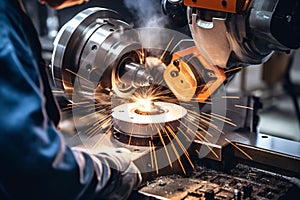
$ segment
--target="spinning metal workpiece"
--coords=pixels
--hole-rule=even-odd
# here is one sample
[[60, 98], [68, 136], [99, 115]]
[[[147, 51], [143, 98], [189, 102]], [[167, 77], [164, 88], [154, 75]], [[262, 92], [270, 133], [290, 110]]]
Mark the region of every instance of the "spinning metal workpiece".
[[[261, 135], [248, 132], [237, 133], [233, 118], [238, 122], [245, 116], [240, 116], [239, 112], [235, 112], [233, 116], [227, 116], [226, 111], [232, 109], [226, 102], [226, 95], [222, 86], [229, 73], [225, 73], [224, 69], [212, 64], [200, 53], [191, 39], [169, 30], [155, 29], [133, 29], [131, 25], [127, 23], [114, 11], [102, 8], [90, 8], [81, 12], [62, 27], [55, 41], [52, 62], [52, 72], [57, 87], [64, 92], [71, 103], [74, 119], [88, 119], [83, 129], [77, 131], [91, 142], [84, 142], [85, 147], [92, 151], [96, 151], [107, 148], [125, 147], [130, 150], [129, 154], [136, 160], [141, 160], [145, 172], [153, 171], [157, 172], [168, 166], [168, 173], [179, 171], [187, 172], [185, 166], [194, 167], [194, 155], [198, 159], [207, 158], [221, 163], [229, 167], [236, 161], [250, 162], [271, 167], [275, 169], [285, 169], [287, 174], [300, 174], [299, 167], [300, 160], [299, 149], [299, 144], [270, 136], [266, 138]], [[246, 102], [235, 102], [235, 104], [251, 106]], [[205, 105], [211, 107], [207, 113], [202, 109]], [[192, 21], [196, 19], [195, 13], [191, 13]], [[225, 57], [220, 57], [221, 61], [225, 64]], [[232, 125], [230, 129], [226, 129], [228, 124]]]

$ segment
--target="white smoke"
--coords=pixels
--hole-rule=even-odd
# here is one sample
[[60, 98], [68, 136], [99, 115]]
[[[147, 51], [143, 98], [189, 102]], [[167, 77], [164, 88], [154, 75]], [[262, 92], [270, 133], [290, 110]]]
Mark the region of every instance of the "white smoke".
[[161, 6], [160, 4], [160, 0], [124, 0], [124, 5], [130, 10], [133, 15], [137, 18], [139, 27], [159, 27], [161, 28], [165, 26], [167, 22], [167, 18], [166, 17], [162, 12]]
[[161, 0], [124, 0], [124, 5], [128, 8], [135, 18], [137, 23], [135, 26], [143, 28], [139, 30], [139, 35], [141, 44], [145, 48], [154, 47], [159, 49], [163, 48], [167, 45], [163, 45], [164, 41], [164, 35], [160, 33], [162, 32], [159, 30], [167, 25], [167, 17], [163, 14], [161, 6]]

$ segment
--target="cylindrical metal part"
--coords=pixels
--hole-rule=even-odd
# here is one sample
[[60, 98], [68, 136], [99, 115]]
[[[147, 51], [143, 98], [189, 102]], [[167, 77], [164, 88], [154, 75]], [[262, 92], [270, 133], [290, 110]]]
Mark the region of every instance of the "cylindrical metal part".
[[119, 130], [129, 135], [136, 137], [149, 137], [157, 135], [159, 132], [163, 133], [162, 129], [167, 126], [171, 127], [175, 133], [180, 121], [187, 113], [187, 110], [181, 106], [172, 103], [160, 102], [154, 102], [154, 104], [158, 109], [159, 111], [151, 115], [151, 109], [150, 107], [149, 112], [147, 115], [144, 109], [144, 113], [139, 110], [142, 106], [137, 103], [133, 103], [123, 104], [114, 108], [112, 115], [114, 123], [114, 127]]
[[147, 71], [144, 65], [135, 63], [128, 63], [122, 68], [120, 68], [118, 69], [123, 71], [116, 72], [119, 74], [120, 81], [125, 84], [130, 85], [132, 85], [137, 88], [139, 87], [148, 86], [152, 84], [153, 82], [153, 78]]
[[63, 26], [55, 40], [54, 45], [54, 50], [52, 60], [52, 67], [54, 79], [58, 88], [65, 91], [69, 98], [72, 99], [73, 95], [80, 95], [94, 99], [93, 93], [97, 87], [106, 88], [112, 88], [112, 80], [118, 66], [124, 61], [125, 56], [128, 62], [139, 62], [138, 53], [135, 52], [142, 48], [138, 40], [138, 36], [133, 30], [130, 34], [130, 37], [124, 35], [124, 31], [131, 29], [131, 26], [122, 20], [120, 16], [114, 11], [102, 8], [89, 8], [76, 15], [76, 16]]

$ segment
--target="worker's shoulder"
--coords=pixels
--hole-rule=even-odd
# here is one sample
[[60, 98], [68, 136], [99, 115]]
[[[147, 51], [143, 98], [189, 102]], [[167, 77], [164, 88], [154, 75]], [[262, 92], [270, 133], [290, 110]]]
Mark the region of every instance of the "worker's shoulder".
[[8, 21], [14, 20], [19, 21], [21, 20], [21, 9], [19, 3], [14, 0], [11, 1], [7, 0], [1, 0], [0, 3], [0, 20], [5, 21], [5, 20]]
[[17, 0], [0, 0], [0, 39], [1, 37], [0, 44], [0, 49], [1, 51], [5, 51], [6, 53], [9, 51], [13, 51], [13, 46], [20, 48], [25, 46], [24, 43], [24, 27], [22, 26], [23, 22], [24, 19], [22, 19], [23, 15], [19, 4]]
[[1, 0], [0, 3], [0, 14], [4, 15], [8, 15], [11, 16], [18, 13], [18, 11], [20, 8], [20, 6], [17, 0]]
[[11, 1], [7, 0], [1, 0], [0, 3], [0, 9], [8, 8], [8, 7], [13, 5], [14, 4], [14, 0]]
[[0, 0], [0, 30], [2, 33], [6, 32], [6, 34], [11, 33], [17, 30], [19, 30], [24, 19], [23, 18], [24, 14], [22, 14], [22, 11], [19, 4], [17, 0]]

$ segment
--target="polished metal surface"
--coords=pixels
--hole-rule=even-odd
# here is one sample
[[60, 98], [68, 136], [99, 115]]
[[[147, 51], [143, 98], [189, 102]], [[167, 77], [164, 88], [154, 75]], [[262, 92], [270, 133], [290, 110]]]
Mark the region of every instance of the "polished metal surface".
[[[187, 115], [187, 110], [183, 107], [172, 103], [160, 102], [154, 102], [154, 106], [158, 109], [158, 113], [150, 113], [152, 108], [150, 106], [150, 102], [144, 102], [140, 103], [138, 102], [133, 103], [123, 104], [114, 108], [113, 111], [112, 116], [114, 123], [115, 128], [130, 135], [138, 137], [147, 136], [154, 136], [158, 134], [158, 132], [163, 132], [163, 127], [167, 126], [171, 126], [174, 131], [178, 125], [178, 121]], [[141, 113], [140, 109], [145, 110]]]
[[[269, 168], [279, 171], [286, 171], [290, 174], [293, 174], [300, 178], [300, 143], [298, 142], [276, 137], [263, 134], [259, 134], [249, 133], [247, 140], [240, 139], [242, 135], [240, 137], [236, 137], [234, 133], [230, 138], [235, 142], [238, 147], [246, 152], [254, 159], [249, 162], [254, 162], [259, 164], [261, 166], [269, 166]], [[234, 156], [239, 158], [250, 161], [235, 148]]]
[[[111, 69], [114, 64], [119, 61], [118, 58], [125, 54], [130, 45], [135, 46], [130, 49], [135, 49], [141, 46], [138, 44], [132, 44], [131, 41], [115, 39], [121, 34], [122, 31], [131, 27], [126, 22], [119, 20], [122, 18], [114, 11], [102, 8], [89, 8], [79, 13], [71, 20], [63, 26], [55, 40], [54, 45], [54, 51], [52, 59], [52, 68], [54, 79], [58, 88], [64, 90], [71, 100], [73, 94], [82, 93], [85, 95], [94, 91], [103, 76], [105, 76], [105, 72], [109, 69], [111, 75]], [[116, 49], [112, 53], [111, 49]]]
[[211, 153], [207, 155], [207, 158], [218, 161], [225, 161], [234, 162], [245, 161], [246, 163], [250, 163], [256, 166], [263, 167], [267, 168], [269, 170], [296, 176], [300, 178], [300, 143], [286, 139], [276, 137], [264, 134], [254, 133], [248, 132], [240, 133], [230, 132], [226, 132], [226, 134], [221, 136], [216, 144], [203, 143], [202, 141], [195, 140], [192, 147], [196, 148], [191, 152], [195, 154], [195, 150], [200, 148], [202, 146], [209, 146], [216, 154]]
[[[281, 13], [293, 13], [296, 22], [296, 11], [293, 11], [289, 6], [285, 7], [283, 11], [276, 9], [279, 4], [279, 0], [269, 1], [254, 0], [250, 2], [247, 10], [242, 13], [235, 13], [235, 14], [209, 10], [205, 9], [188, 8], [189, 25], [193, 38], [202, 54], [214, 65], [224, 68], [228, 68], [241, 65], [258, 64], [265, 62], [270, 56], [274, 50], [281, 51], [287, 51], [294, 47], [291, 45], [285, 45], [279, 41], [286, 41], [279, 37], [277, 33], [273, 30], [279, 30], [278, 27], [274, 27], [274, 18], [282, 18], [277, 16], [279, 12], [282, 15], [287, 15], [287, 21], [290, 15]], [[297, 30], [296, 25], [290, 23], [289, 26], [295, 26], [292, 30], [296, 32]], [[292, 34], [292, 33], [285, 33], [285, 36]], [[277, 38], [275, 38], [275, 34], [277, 34]], [[280, 27], [280, 24], [275, 25]]]

